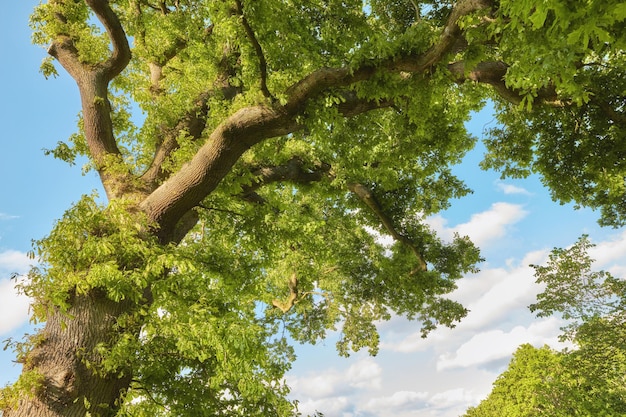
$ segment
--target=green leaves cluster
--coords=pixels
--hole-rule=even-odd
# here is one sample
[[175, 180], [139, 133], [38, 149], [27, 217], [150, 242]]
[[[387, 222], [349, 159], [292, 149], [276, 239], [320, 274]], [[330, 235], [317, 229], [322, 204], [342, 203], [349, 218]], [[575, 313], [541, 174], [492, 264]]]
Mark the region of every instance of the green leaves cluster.
[[156, 277], [163, 273], [167, 265], [163, 263], [160, 257], [163, 251], [158, 249], [155, 240], [150, 238], [147, 232], [149, 225], [144, 216], [129, 208], [129, 203], [114, 200], [106, 208], [95, 201], [96, 195], [85, 196], [58, 221], [50, 235], [42, 240], [35, 242], [33, 256], [41, 263], [40, 267], [33, 268], [29, 274], [29, 281], [21, 287], [25, 294], [36, 299], [34, 319], [45, 321], [47, 309], [66, 306], [67, 299], [73, 294], [86, 294], [95, 289], [104, 291], [111, 300], [118, 301], [128, 299], [137, 302], [142, 299], [142, 291]]
[[[555, 200], [564, 203], [570, 202], [602, 210], [601, 225], [623, 226], [625, 209], [624, 198], [625, 193], [624, 140], [626, 136], [626, 120], [623, 113], [626, 88], [626, 61], [624, 57], [626, 12], [622, 1], [588, 1], [572, 7], [567, 1], [502, 1], [500, 10], [502, 23], [498, 28], [499, 46], [497, 56], [505, 62], [513, 62], [506, 73], [506, 84], [524, 96], [520, 108], [515, 109], [508, 103], [498, 104], [498, 119], [501, 125], [491, 131], [486, 143], [488, 150], [483, 167], [502, 170], [503, 176], [522, 177], [534, 173], [540, 174]], [[528, 52], [520, 55], [518, 45], [527, 45]], [[550, 105], [534, 106], [542, 100], [547, 100]]]

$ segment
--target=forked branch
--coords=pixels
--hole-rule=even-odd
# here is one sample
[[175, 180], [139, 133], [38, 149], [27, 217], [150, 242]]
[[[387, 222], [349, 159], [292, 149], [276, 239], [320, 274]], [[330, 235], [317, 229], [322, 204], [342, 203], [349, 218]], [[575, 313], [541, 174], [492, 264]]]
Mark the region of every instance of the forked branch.
[[131, 56], [130, 46], [124, 30], [115, 12], [110, 8], [108, 0], [85, 0], [86, 4], [90, 7], [103, 25], [109, 36], [113, 49], [111, 56], [102, 66], [107, 81], [111, 80], [121, 72], [129, 63]]
[[266, 98], [273, 98], [267, 86], [267, 62], [261, 46], [251, 26], [244, 13], [244, 9], [241, 0], [236, 0], [236, 7], [237, 13], [240, 17], [247, 36], [252, 44], [259, 61], [260, 83], [260, 87], [263, 94]]

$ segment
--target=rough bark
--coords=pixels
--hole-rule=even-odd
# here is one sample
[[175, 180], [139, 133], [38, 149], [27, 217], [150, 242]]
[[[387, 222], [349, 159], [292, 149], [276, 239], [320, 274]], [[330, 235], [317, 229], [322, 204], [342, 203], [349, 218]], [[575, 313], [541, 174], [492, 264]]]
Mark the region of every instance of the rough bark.
[[116, 324], [118, 317], [129, 310], [129, 304], [113, 302], [96, 290], [86, 295], [74, 296], [69, 300], [71, 307], [65, 312], [56, 309], [49, 317], [44, 328], [39, 335], [36, 347], [25, 359], [24, 370], [34, 369], [44, 377], [43, 384], [32, 397], [26, 397], [19, 401], [18, 407], [2, 411], [5, 417], [31, 417], [84, 416], [87, 410], [94, 416], [115, 416], [121, 396], [127, 389], [130, 382], [130, 372], [121, 372], [114, 374], [102, 374], [97, 371], [101, 359], [93, 352], [98, 344], [111, 345], [119, 336]]

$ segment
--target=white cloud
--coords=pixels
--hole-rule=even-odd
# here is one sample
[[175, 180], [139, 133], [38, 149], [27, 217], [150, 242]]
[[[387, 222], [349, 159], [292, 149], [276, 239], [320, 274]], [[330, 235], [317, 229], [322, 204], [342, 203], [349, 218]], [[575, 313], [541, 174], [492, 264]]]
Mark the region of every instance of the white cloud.
[[553, 347], [560, 346], [558, 336], [562, 322], [554, 317], [531, 323], [529, 327], [517, 326], [507, 332], [500, 330], [490, 330], [474, 335], [471, 339], [464, 343], [452, 354], [447, 353], [439, 356], [436, 369], [441, 370], [459, 367], [466, 367], [482, 365], [495, 361], [507, 358], [516, 350], [519, 345], [526, 343], [530, 343], [537, 346], [547, 344]]
[[306, 375], [297, 377], [293, 376], [288, 377], [288, 383], [294, 392], [298, 393], [297, 398], [321, 399], [325, 398], [336, 397], [360, 390], [380, 389], [381, 383], [382, 368], [371, 357], [367, 357], [354, 362], [345, 372], [341, 372], [335, 369], [327, 369], [322, 372], [316, 372]]
[[496, 181], [495, 185], [496, 185], [497, 189], [505, 194], [509, 195], [514, 194], [531, 195], [532, 193], [525, 189], [514, 185], [505, 183], [501, 181]]
[[380, 388], [382, 369], [372, 358], [366, 358], [357, 362], [350, 367], [347, 372], [347, 381], [350, 386], [363, 389], [373, 389]]
[[0, 220], [10, 220], [19, 218], [19, 216], [11, 215], [4, 213], [0, 212]]
[[8, 279], [0, 280], [0, 317], [3, 317], [0, 321], [0, 337], [5, 335], [18, 328], [27, 322], [29, 317], [29, 311], [30, 299], [22, 294], [19, 294], [15, 288], [15, 282]]
[[438, 215], [429, 218], [425, 221], [444, 238], [450, 240], [453, 236], [455, 232], [462, 236], [469, 236], [476, 245], [481, 246], [492, 242], [505, 236], [509, 226], [518, 222], [528, 214], [520, 205], [501, 202], [496, 202], [486, 211], [472, 215], [470, 221], [450, 228], [447, 227], [447, 220]]
[[626, 229], [620, 234], [615, 236], [608, 240], [597, 243], [595, 244], [597, 245], [589, 250], [589, 256], [597, 261], [594, 266], [599, 268], [601, 267], [614, 266], [610, 263], [617, 261], [622, 261], [626, 256]]
[[27, 272], [32, 262], [28, 257], [26, 253], [18, 251], [13, 250], [9, 250], [0, 253], [0, 276], [6, 274], [8, 275], [14, 273], [23, 274]]
[[464, 411], [467, 407], [466, 404], [475, 402], [477, 398], [476, 394], [463, 388], [454, 388], [443, 392], [434, 394], [429, 401], [429, 406], [439, 409], [446, 409], [452, 407], [461, 407], [460, 411]]
[[298, 406], [298, 411], [305, 415], [313, 415], [317, 411], [323, 412], [325, 416], [350, 417], [354, 416], [350, 411], [353, 407], [350, 400], [344, 396], [339, 396], [337, 397], [333, 397], [314, 400], [315, 399], [308, 399], [303, 401], [299, 401]]
[[[533, 319], [527, 307], [536, 300], [536, 295], [542, 290], [542, 286], [536, 284], [533, 269], [527, 266], [532, 263], [541, 263], [547, 257], [547, 251], [535, 251], [527, 254], [521, 262], [516, 265], [511, 263], [507, 268], [496, 268], [486, 269], [476, 274], [468, 276], [458, 282], [458, 288], [448, 296], [467, 307], [469, 311], [468, 315], [459, 323], [455, 329], [440, 328], [433, 332], [425, 339], [421, 338], [421, 333], [416, 331], [402, 338], [392, 337], [382, 341], [381, 348], [392, 351], [405, 353], [423, 351], [434, 346], [441, 348], [448, 345], [458, 338], [495, 327], [504, 325], [510, 320], [514, 321], [523, 317], [527, 320]], [[389, 334], [393, 336], [393, 330], [389, 329]]]
[[0, 336], [6, 335], [27, 322], [30, 302], [29, 298], [19, 293], [15, 287], [16, 281], [8, 278], [12, 273], [23, 274], [28, 271], [31, 261], [24, 252], [10, 250], [0, 253], [0, 277], [5, 276], [7, 277], [0, 279], [0, 318]]

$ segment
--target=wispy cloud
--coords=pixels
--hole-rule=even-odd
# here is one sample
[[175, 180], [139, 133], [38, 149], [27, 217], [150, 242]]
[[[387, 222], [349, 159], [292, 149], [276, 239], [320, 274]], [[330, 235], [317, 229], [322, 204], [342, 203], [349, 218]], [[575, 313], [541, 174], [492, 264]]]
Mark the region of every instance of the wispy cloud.
[[495, 185], [497, 189], [505, 194], [510, 195], [514, 194], [525, 195], [531, 195], [533, 194], [524, 188], [520, 187], [500, 181], [495, 181]]

